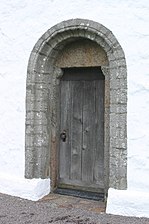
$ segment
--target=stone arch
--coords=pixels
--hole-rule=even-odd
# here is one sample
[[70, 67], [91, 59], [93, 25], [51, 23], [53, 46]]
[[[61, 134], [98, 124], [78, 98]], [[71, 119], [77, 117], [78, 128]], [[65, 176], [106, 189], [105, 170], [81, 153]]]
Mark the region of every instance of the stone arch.
[[105, 76], [105, 138], [104, 143], [105, 159], [104, 163], [105, 177], [105, 192], [110, 187], [118, 189], [126, 189], [127, 185], [127, 74], [125, 57], [122, 48], [115, 37], [112, 32], [102, 25], [93, 21], [81, 19], [71, 19], [73, 20], [64, 21], [51, 28], [38, 40], [33, 49], [30, 56], [27, 73], [26, 100], [26, 105], [25, 158], [25, 178], [46, 178], [51, 177], [53, 189], [56, 183], [57, 157], [58, 127], [58, 106], [59, 102], [58, 91], [59, 81], [62, 75], [62, 69], [55, 63], [58, 56], [64, 47], [73, 41], [80, 39], [85, 39], [93, 42], [101, 48], [102, 48], [107, 57], [106, 63], [97, 62], [98, 66], [100, 66]]

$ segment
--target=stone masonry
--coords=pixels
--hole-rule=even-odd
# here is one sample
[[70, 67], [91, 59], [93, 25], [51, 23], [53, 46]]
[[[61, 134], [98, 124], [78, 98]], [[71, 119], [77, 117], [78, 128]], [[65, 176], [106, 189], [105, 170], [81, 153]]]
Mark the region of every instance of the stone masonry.
[[25, 174], [26, 178], [46, 178], [50, 176], [53, 188], [55, 186], [57, 177], [57, 151], [59, 138], [58, 134], [59, 122], [59, 82], [62, 75], [62, 70], [56, 63], [57, 59], [62, 51], [67, 45], [80, 39], [86, 41], [90, 41], [99, 46], [103, 51], [108, 63], [102, 64], [100, 60], [96, 62], [101, 68], [105, 77], [105, 126], [104, 153], [105, 187], [105, 191], [106, 193], [109, 187], [120, 189], [126, 189], [127, 185], [127, 74], [125, 57], [122, 49], [112, 32], [102, 25], [93, 21], [80, 19], [74, 19], [72, 20], [64, 21], [51, 28], [38, 40], [31, 53], [28, 66], [26, 93], [26, 128], [25, 163]]

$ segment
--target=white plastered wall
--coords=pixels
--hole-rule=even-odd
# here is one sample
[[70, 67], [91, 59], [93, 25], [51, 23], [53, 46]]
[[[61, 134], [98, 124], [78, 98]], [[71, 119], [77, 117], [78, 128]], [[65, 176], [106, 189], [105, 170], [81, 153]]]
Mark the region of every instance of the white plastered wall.
[[25, 151], [24, 143], [25, 129], [25, 99], [27, 66], [30, 53], [33, 47], [42, 34], [52, 26], [64, 20], [75, 18], [80, 18], [94, 20], [104, 25], [113, 32], [125, 52], [128, 72], [128, 189], [125, 191], [121, 191], [110, 189], [107, 206], [108, 213], [149, 217], [149, 177], [149, 121], [148, 117], [149, 111], [149, 55], [148, 51], [149, 35], [149, 31], [148, 27], [149, 21], [149, 7], [148, 0], [137, 1], [129, 0], [81, 0], [32, 0], [30, 1], [26, 0], [22, 1], [16, 0], [6, 0], [0, 2], [0, 101], [0, 192], [27, 198], [33, 200], [37, 200], [50, 191], [50, 180], [24, 180], [24, 173]]

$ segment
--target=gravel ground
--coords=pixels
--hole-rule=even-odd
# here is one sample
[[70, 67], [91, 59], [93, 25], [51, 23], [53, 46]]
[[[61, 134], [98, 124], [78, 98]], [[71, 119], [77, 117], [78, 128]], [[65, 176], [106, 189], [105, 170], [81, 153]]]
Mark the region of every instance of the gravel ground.
[[82, 209], [83, 207], [78, 209], [70, 206], [66, 207], [61, 207], [56, 204], [54, 200], [43, 200], [36, 202], [34, 202], [2, 194], [0, 194], [0, 224], [32, 224], [45, 224], [52, 223], [59, 224], [63, 223], [78, 224], [149, 224], [149, 219], [145, 218], [140, 218], [126, 217], [110, 215], [105, 214], [101, 214]]

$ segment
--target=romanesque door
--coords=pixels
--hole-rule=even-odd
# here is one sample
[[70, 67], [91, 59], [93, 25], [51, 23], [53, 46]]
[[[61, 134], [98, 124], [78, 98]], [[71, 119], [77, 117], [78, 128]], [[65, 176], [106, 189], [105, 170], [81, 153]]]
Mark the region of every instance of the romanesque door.
[[91, 68], [70, 68], [64, 69], [64, 74], [61, 80], [60, 87], [60, 135], [59, 158], [59, 172], [58, 187], [66, 188], [79, 189], [89, 191], [97, 192], [104, 188], [104, 163], [103, 165], [104, 157], [104, 77], [100, 68], [95, 67]]

